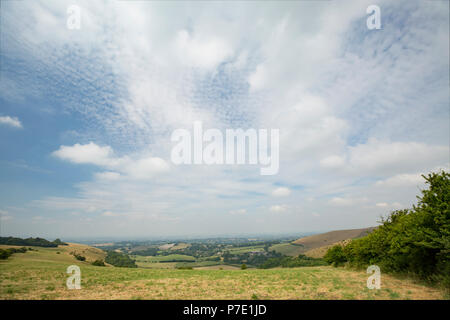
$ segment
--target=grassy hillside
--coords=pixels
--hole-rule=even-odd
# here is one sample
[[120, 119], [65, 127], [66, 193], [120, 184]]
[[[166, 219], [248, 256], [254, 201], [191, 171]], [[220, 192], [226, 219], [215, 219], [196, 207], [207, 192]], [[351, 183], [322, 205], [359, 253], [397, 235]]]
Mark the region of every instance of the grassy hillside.
[[304, 254], [306, 250], [303, 246], [295, 245], [291, 243], [280, 243], [282, 244], [277, 244], [270, 247], [269, 250], [272, 250], [280, 253], [284, 255], [295, 257], [299, 255], [300, 254]]
[[349, 239], [353, 239], [363, 237], [369, 233], [375, 228], [371, 227], [369, 228], [356, 229], [344, 230], [339, 230], [310, 236], [306, 237], [293, 241], [293, 244], [301, 245], [308, 250], [321, 247], [327, 245], [333, 244], [337, 242]]
[[[399, 280], [387, 275], [382, 275], [382, 290], [370, 290], [366, 288], [367, 276], [365, 272], [352, 271], [341, 268], [323, 267], [314, 267], [275, 269], [262, 270], [258, 269], [242, 270], [231, 270], [227, 267], [210, 267], [200, 270], [155, 269], [102, 267], [96, 267], [87, 262], [77, 261], [69, 252], [74, 249], [84, 254], [88, 260], [96, 260], [104, 255], [103, 251], [82, 245], [71, 244], [67, 247], [49, 248], [37, 248], [38, 251], [29, 251], [12, 255], [8, 260], [0, 261], [0, 299], [440, 299], [444, 297], [441, 291], [415, 283], [409, 280]], [[74, 263], [81, 268], [82, 290], [68, 290], [65, 284], [67, 277], [66, 268]]]
[[[74, 258], [74, 254], [80, 255], [86, 257], [86, 262], [90, 263], [99, 260], [104, 260], [106, 256], [106, 252], [100, 249], [92, 247], [87, 245], [74, 243], [68, 243], [68, 245], [48, 248], [32, 246], [25, 246], [28, 248], [33, 248], [34, 250], [26, 253], [26, 258], [30, 260], [38, 259], [44, 259], [60, 261], [67, 261], [78, 262], [78, 260]], [[0, 249], [11, 248], [20, 248], [21, 246], [0, 245]]]
[[359, 238], [365, 236], [375, 228], [371, 227], [370, 228], [343, 230], [332, 231], [330, 232], [304, 237], [296, 240], [290, 243], [282, 243], [271, 246], [270, 249], [285, 255], [292, 256], [294, 257], [303, 254], [315, 258], [321, 258], [332, 245], [352, 239]]
[[335, 245], [339, 245], [344, 246], [350, 242], [351, 240], [352, 239], [348, 239], [346, 240], [340, 241], [333, 244], [327, 245], [322, 247], [311, 249], [303, 253], [306, 255], [306, 256], [314, 258], [323, 258], [328, 250], [329, 249]]

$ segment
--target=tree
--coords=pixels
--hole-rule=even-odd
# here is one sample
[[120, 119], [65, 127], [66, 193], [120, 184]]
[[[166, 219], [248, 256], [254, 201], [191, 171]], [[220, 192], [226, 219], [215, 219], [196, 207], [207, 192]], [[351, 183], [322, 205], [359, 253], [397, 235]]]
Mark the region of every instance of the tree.
[[347, 260], [347, 259], [344, 253], [343, 247], [340, 245], [336, 245], [332, 247], [325, 253], [324, 260], [328, 263], [333, 265], [334, 266], [338, 266], [344, 264]]
[[105, 265], [103, 261], [104, 260], [94, 260], [96, 261], [92, 262], [92, 265], [97, 266], [105, 266]]
[[335, 246], [329, 249], [325, 257], [326, 262], [332, 263], [347, 260], [350, 265], [357, 266], [364, 266], [376, 264], [386, 271], [413, 273], [424, 279], [440, 281], [445, 286], [450, 287], [450, 174], [444, 171], [423, 175], [427, 186], [418, 197], [418, 204], [411, 209], [406, 209], [393, 211], [386, 219], [382, 219], [382, 224], [367, 236], [362, 238], [353, 240], [343, 248], [339, 249]]

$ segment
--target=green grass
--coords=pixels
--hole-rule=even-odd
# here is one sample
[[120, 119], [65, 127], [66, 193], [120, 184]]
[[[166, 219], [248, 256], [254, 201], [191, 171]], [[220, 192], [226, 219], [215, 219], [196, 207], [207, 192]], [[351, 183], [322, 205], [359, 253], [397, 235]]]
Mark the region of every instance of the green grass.
[[250, 252], [255, 251], [260, 252], [264, 251], [264, 246], [262, 245], [260, 246], [252, 246], [240, 247], [228, 249], [226, 250], [228, 251], [232, 254], [238, 254]]
[[205, 260], [207, 261], [189, 262], [184, 262], [176, 263], [175, 267], [177, 268], [182, 267], [191, 267], [193, 268], [198, 267], [202, 267], [219, 265], [222, 263], [219, 261], [209, 261]]
[[138, 262], [148, 262], [152, 263], [161, 262], [195, 262], [195, 258], [191, 256], [178, 254], [169, 254], [171, 255], [161, 256], [130, 256], [130, 257]]
[[[193, 270], [98, 267], [74, 259], [65, 249], [59, 248], [60, 254], [50, 248], [41, 249], [37, 252], [33, 251], [20, 254], [15, 254], [5, 261], [0, 261], [0, 299], [434, 299], [445, 298], [444, 294], [439, 290], [421, 285], [408, 280], [382, 275], [382, 290], [368, 290], [366, 286], [367, 274], [363, 271], [348, 270], [343, 268], [321, 267], [286, 268], [261, 270], [262, 269], [232, 270]], [[66, 268], [74, 263], [81, 268], [81, 290], [67, 290], [66, 285], [67, 276]]]
[[280, 243], [282, 244], [277, 244], [270, 247], [269, 250], [278, 252], [282, 254], [295, 257], [305, 252], [305, 250], [302, 246], [298, 245], [294, 245], [290, 243]]

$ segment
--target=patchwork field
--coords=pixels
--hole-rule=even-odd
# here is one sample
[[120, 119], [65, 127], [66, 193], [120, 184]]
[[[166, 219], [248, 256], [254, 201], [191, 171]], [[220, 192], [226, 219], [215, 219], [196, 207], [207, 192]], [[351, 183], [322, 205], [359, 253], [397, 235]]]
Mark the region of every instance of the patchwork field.
[[[422, 285], [409, 280], [403, 280], [382, 274], [382, 290], [370, 290], [366, 288], [367, 274], [363, 272], [329, 267], [312, 267], [277, 269], [253, 269], [247, 270], [231, 269], [225, 266], [217, 266], [191, 270], [98, 267], [77, 260], [69, 253], [76, 248], [91, 255], [87, 260], [95, 260], [97, 252], [91, 252], [87, 246], [79, 245], [71, 245], [66, 247], [50, 248], [35, 248], [39, 251], [30, 251], [14, 254], [6, 260], [0, 261], [0, 299], [440, 299], [445, 298], [444, 293], [440, 290]], [[74, 264], [81, 268], [81, 290], [70, 290], [66, 289], [67, 267]]]

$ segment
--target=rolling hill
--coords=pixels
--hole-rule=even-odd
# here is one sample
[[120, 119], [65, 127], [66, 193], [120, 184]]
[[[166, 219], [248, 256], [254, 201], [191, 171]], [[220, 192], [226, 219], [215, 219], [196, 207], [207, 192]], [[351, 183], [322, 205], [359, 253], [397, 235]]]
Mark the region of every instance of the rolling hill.
[[[445, 298], [444, 292], [436, 288], [428, 287], [407, 279], [398, 279], [389, 275], [383, 275], [383, 287], [379, 290], [368, 290], [366, 286], [367, 276], [366, 271], [350, 270], [327, 266], [291, 268], [261, 269], [251, 269], [243, 270], [226, 266], [207, 267], [195, 270], [127, 268], [92, 266], [88, 260], [95, 260], [106, 254], [100, 250], [81, 244], [70, 244], [53, 248], [32, 247], [35, 250], [22, 253], [15, 253], [6, 260], [0, 260], [0, 300], [25, 299], [159, 299], [441, 299]], [[67, 267], [74, 264], [81, 268], [81, 290], [70, 290], [66, 287]], [[75, 251], [86, 256], [86, 261], [77, 261], [70, 252]]]
[[293, 256], [297, 256], [300, 254], [304, 254], [316, 258], [321, 257], [325, 254], [327, 249], [333, 245], [339, 243], [343, 243], [351, 239], [361, 238], [371, 232], [376, 227], [368, 227], [370, 228], [354, 229], [330, 231], [326, 233], [318, 234], [301, 238], [289, 243], [284, 243], [275, 245], [270, 248], [271, 249], [286, 255]]

